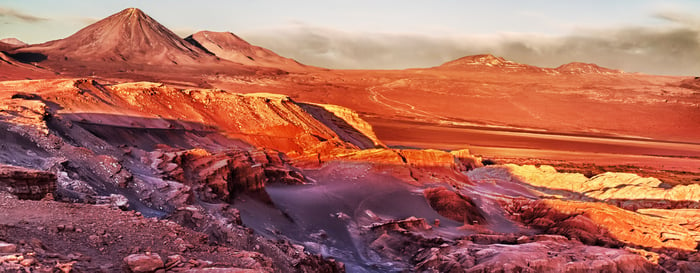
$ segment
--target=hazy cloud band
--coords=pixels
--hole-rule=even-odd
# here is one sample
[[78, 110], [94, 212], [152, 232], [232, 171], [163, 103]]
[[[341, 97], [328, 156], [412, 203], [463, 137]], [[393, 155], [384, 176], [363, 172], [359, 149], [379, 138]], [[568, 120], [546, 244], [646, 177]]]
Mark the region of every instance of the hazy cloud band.
[[245, 38], [251, 42], [271, 49], [282, 55], [294, 58], [303, 63], [331, 68], [365, 69], [369, 68], [386, 69], [436, 66], [442, 63], [468, 55], [487, 53], [498, 55], [514, 61], [545, 67], [554, 67], [574, 61], [589, 62], [612, 68], [633, 72], [674, 75], [700, 75], [700, 20], [690, 15], [678, 13], [659, 13], [654, 16], [667, 22], [661, 27], [622, 27], [600, 30], [580, 30], [565, 36], [549, 36], [533, 34], [504, 34], [484, 36], [435, 36], [421, 33], [403, 34], [361, 33], [297, 24], [283, 28], [253, 33], [242, 33]]
[[13, 9], [2, 7], [0, 7], [0, 18], [4, 17], [7, 18], [24, 21], [25, 22], [30, 22], [30, 23], [42, 21], [46, 20], [46, 18], [43, 18], [24, 13], [18, 11]]

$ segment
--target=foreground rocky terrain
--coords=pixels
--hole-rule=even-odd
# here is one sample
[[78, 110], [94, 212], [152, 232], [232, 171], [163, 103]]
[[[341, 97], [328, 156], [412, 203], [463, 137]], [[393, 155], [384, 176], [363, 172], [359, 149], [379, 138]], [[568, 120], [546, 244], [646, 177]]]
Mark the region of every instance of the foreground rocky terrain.
[[[2, 48], [0, 95], [0, 271], [23, 272], [696, 272], [700, 271], [700, 194], [697, 143], [692, 142], [697, 131], [697, 79], [631, 74], [578, 62], [555, 68], [538, 68], [487, 55], [469, 56], [435, 68], [400, 71], [332, 71], [306, 66], [247, 43], [231, 33], [199, 32], [183, 40], [137, 9], [126, 9], [64, 39], [37, 45], [6, 44]], [[490, 145], [501, 154], [516, 151], [527, 156], [486, 157]], [[601, 166], [601, 162], [620, 164], [615, 154], [642, 164]], [[611, 116], [607, 109], [617, 109], [624, 118], [605, 123], [600, 120]], [[480, 144], [479, 155], [466, 148], [470, 143]], [[591, 108], [567, 117], [580, 104]], [[517, 94], [528, 91], [542, 95], [518, 98]], [[118, 46], [122, 37], [129, 37], [128, 46]], [[642, 91], [658, 87], [661, 93]], [[446, 102], [462, 99], [464, 104]]]
[[11, 244], [4, 265], [8, 268], [32, 267], [47, 271], [59, 264], [81, 271], [128, 269], [145, 260], [172, 271], [213, 266], [273, 271], [424, 271], [525, 270], [557, 272], [563, 270], [686, 271], [697, 269], [698, 224], [692, 216], [699, 214], [697, 184], [672, 186], [656, 179], [621, 173], [606, 173], [590, 178], [575, 173], [559, 173], [553, 167], [506, 165], [483, 166], [482, 159], [464, 151], [389, 149], [372, 133], [372, 127], [351, 110], [337, 106], [301, 103], [277, 94], [236, 94], [224, 90], [180, 89], [153, 83], [104, 84], [86, 79], [7, 81], [0, 84], [3, 139], [1, 185], [9, 195], [3, 196], [4, 242]]

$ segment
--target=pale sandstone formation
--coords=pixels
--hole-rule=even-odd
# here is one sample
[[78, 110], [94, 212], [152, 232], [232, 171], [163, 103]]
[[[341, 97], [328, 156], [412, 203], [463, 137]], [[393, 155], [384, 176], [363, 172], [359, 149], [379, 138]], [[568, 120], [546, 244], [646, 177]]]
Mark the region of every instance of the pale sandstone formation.
[[489, 166], [472, 171], [468, 175], [473, 181], [484, 180], [501, 180], [518, 182], [531, 186], [544, 193], [572, 197], [580, 196], [603, 201], [624, 201], [628, 200], [653, 201], [683, 201], [696, 202], [700, 201], [700, 185], [696, 184], [686, 185], [669, 186], [654, 177], [641, 177], [636, 174], [607, 172], [593, 177], [589, 179], [581, 174], [567, 173], [558, 173], [553, 167], [544, 165], [538, 167], [530, 165], [521, 166], [510, 164], [501, 166]]
[[665, 221], [675, 224], [677, 224], [687, 229], [696, 242], [700, 242], [700, 209], [639, 209], [635, 212], [645, 215], [659, 217]]

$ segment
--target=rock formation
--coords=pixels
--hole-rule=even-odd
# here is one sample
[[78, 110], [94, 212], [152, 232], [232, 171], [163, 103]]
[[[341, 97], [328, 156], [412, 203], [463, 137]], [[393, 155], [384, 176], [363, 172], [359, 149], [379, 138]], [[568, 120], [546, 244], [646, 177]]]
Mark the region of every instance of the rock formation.
[[520, 166], [507, 164], [502, 166], [489, 166], [469, 173], [470, 178], [474, 180], [492, 179], [514, 181], [531, 186], [545, 194], [563, 195], [568, 197], [582, 199], [588, 198], [608, 202], [632, 209], [642, 208], [646, 206], [661, 208], [675, 208], [676, 204], [687, 206], [700, 201], [700, 184], [670, 186], [653, 177], [641, 177], [635, 174], [605, 172], [589, 179], [581, 174], [567, 173], [559, 173], [550, 166]]
[[[534, 67], [490, 55], [468, 56], [434, 68], [396, 71], [324, 70], [304, 66], [244, 41], [231, 33], [199, 32], [183, 40], [142, 11], [128, 8], [60, 40], [20, 47], [0, 43], [0, 79], [17, 79], [0, 82], [0, 271], [74, 272], [341, 272], [392, 271], [441, 272], [700, 272], [700, 221], [700, 190], [696, 182], [698, 105], [697, 79], [620, 73], [591, 64], [573, 63], [555, 69]], [[540, 162], [539, 156], [574, 156], [578, 163], [557, 162], [570, 170], [601, 159], [616, 161], [620, 155], [651, 164], [673, 163], [661, 179], [617, 172], [595, 174], [561, 173], [551, 166], [496, 165], [502, 159], [482, 158], [465, 149], [471, 142], [477, 154], [506, 153], [502, 160]], [[676, 175], [684, 176], [684, 181], [668, 181]], [[623, 169], [637, 172], [638, 165]]]
[[0, 164], [0, 190], [8, 192], [22, 199], [29, 199], [38, 200], [49, 194], [53, 194], [56, 189], [56, 177], [53, 173], [14, 166]]

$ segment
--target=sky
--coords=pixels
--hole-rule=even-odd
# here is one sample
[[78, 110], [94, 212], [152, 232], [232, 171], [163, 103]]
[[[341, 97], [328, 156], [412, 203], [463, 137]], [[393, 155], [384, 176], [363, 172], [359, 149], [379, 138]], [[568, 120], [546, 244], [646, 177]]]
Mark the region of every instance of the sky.
[[661, 1], [657, 0], [605, 0], [573, 1], [551, 0], [476, 1], [436, 0], [371, 1], [309, 0], [305, 1], [271, 0], [242, 1], [130, 0], [57, 1], [43, 0], [0, 0], [0, 38], [14, 37], [28, 43], [39, 43], [69, 36], [81, 28], [128, 7], [137, 7], [182, 37], [201, 30], [232, 32], [252, 43], [307, 64], [331, 68], [370, 69], [387, 69], [435, 66], [468, 55], [489, 53], [522, 63], [546, 67], [554, 67], [573, 61], [588, 62], [631, 72], [674, 75], [700, 75], [700, 0]]

